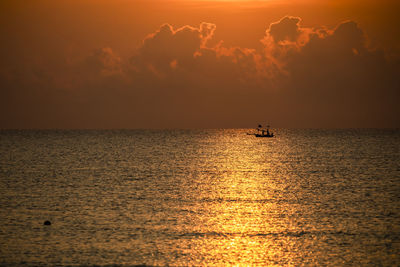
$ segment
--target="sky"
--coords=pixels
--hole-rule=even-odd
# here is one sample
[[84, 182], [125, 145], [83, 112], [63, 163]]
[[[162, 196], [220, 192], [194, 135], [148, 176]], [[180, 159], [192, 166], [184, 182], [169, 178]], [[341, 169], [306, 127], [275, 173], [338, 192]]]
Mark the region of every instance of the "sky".
[[269, 0], [262, 1], [132, 0], [5, 0], [0, 2], [0, 129], [90, 129], [185, 128], [250, 128], [267, 122], [275, 128], [400, 128], [400, 35], [399, 20], [400, 2], [396, 0], [334, 0]]

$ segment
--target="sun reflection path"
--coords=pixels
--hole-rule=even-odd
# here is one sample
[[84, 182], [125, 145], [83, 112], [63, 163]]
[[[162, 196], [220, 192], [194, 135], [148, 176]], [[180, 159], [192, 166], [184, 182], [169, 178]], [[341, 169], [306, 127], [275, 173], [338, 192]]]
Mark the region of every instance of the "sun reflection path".
[[[287, 229], [288, 221], [282, 214], [282, 207], [279, 203], [280, 188], [285, 187], [282, 183], [277, 181], [273, 168], [274, 153], [266, 142], [260, 144], [256, 139], [249, 140], [238, 136], [231, 136], [223, 135], [215, 144], [215, 153], [216, 157], [209, 161], [214, 165], [212, 188], [202, 192], [200, 198], [210, 200], [203, 203], [206, 218], [201, 225], [197, 225], [197, 236], [193, 250], [200, 255], [205, 258], [205, 262], [212, 264], [259, 264], [268, 262], [270, 264], [281, 264], [284, 258], [286, 244], [282, 244], [279, 234], [282, 230]], [[208, 171], [201, 179], [210, 179]]]

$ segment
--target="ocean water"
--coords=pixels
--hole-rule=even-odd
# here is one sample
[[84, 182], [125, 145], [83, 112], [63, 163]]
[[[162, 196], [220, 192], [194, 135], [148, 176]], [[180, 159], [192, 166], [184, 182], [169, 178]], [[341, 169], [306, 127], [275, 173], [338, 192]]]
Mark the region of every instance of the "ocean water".
[[[183, 266], [202, 265], [259, 265], [400, 266], [400, 130], [294, 130], [276, 129], [276, 138], [258, 138], [246, 135], [247, 129], [227, 130], [173, 130], [69, 131], [0, 131], [0, 265], [12, 266], [165, 265]], [[42, 224], [45, 220], [53, 222], [49, 227]]]

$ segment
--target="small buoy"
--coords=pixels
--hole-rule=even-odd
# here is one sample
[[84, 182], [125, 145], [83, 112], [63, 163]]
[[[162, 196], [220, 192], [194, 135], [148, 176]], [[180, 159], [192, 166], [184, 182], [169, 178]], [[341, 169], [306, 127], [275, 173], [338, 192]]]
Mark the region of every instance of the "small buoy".
[[51, 225], [51, 222], [47, 220], [44, 222], [44, 225]]

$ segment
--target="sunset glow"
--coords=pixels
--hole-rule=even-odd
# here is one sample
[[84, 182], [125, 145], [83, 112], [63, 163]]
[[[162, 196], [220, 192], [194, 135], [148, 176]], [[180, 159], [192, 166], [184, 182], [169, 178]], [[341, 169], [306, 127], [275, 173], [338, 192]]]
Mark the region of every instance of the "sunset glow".
[[396, 20], [399, 1], [318, 1], [312, 0], [228, 1], [138, 0], [96, 1], [92, 0], [76, 1], [17, 1], [2, 1], [0, 32], [4, 40], [1, 44], [0, 83], [0, 128], [229, 128], [252, 127], [255, 122], [268, 120], [278, 127], [399, 127], [399, 81], [400, 35]]
[[400, 266], [400, 31], [399, 22], [400, 0], [0, 0], [0, 266], [368, 266]]

